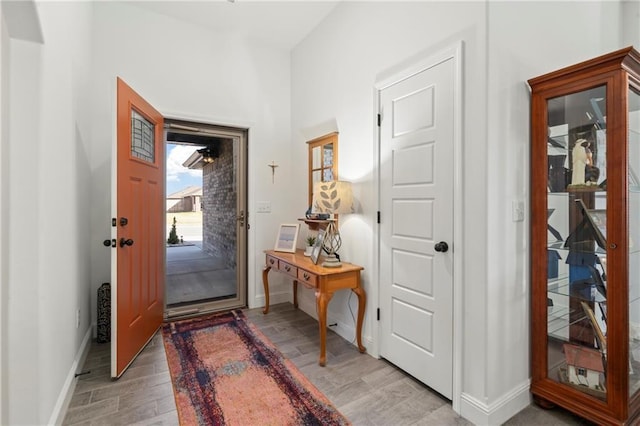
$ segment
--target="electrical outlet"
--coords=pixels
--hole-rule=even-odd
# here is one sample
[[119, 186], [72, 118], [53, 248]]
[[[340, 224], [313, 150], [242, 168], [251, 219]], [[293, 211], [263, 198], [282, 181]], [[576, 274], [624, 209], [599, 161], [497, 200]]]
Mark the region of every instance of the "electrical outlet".
[[80, 313], [81, 313], [80, 309], [77, 309], [76, 314], [76, 328], [79, 328], [80, 322]]

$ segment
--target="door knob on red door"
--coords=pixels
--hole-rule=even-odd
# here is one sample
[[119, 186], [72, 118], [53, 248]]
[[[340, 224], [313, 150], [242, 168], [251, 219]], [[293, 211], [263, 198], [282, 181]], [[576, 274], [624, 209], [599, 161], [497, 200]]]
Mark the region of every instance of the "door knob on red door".
[[130, 246], [132, 246], [134, 243], [135, 242], [131, 239], [120, 238], [120, 239], [119, 243], [120, 247], [124, 247], [125, 245]]

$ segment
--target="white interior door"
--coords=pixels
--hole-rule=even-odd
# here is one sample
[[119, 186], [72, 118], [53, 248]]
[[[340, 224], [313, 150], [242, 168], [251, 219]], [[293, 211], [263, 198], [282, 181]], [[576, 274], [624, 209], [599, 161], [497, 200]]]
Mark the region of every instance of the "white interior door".
[[380, 90], [381, 125], [380, 131], [380, 305], [381, 355], [446, 397], [452, 399], [453, 374], [453, 254], [454, 108], [455, 58], [449, 58], [408, 78]]

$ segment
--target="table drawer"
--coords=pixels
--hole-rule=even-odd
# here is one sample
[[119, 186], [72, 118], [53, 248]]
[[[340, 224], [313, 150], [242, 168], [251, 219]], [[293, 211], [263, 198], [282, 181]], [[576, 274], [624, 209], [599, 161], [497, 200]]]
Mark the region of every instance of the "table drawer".
[[281, 260], [280, 260], [278, 264], [278, 268], [280, 271], [285, 273], [295, 278], [297, 277], [298, 269], [297, 267]]
[[266, 258], [266, 266], [269, 267], [277, 269], [278, 267], [278, 259], [275, 258], [271, 256], [267, 255]]
[[300, 269], [298, 271], [297, 278], [299, 282], [300, 282], [307, 287], [312, 288], [317, 288], [317, 282], [318, 278], [317, 275], [315, 275], [307, 271]]

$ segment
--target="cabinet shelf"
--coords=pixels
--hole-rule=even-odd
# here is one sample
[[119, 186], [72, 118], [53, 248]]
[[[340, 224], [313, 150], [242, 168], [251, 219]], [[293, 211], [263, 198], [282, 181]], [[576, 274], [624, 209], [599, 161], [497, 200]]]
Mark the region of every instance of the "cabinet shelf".
[[579, 313], [567, 306], [559, 305], [555, 305], [548, 308], [548, 335], [558, 340], [569, 342], [569, 329], [576, 324], [587, 319], [585, 314], [576, 315]]
[[571, 291], [571, 284], [568, 276], [562, 276], [561, 278], [552, 280], [549, 281], [547, 289], [548, 293], [553, 294], [570, 297], [582, 301], [600, 303], [606, 303], [606, 299], [597, 289], [595, 284], [585, 285], [582, 289], [581, 293]]
[[[548, 249], [556, 250], [562, 252], [575, 252], [589, 254], [595, 254], [601, 256], [606, 255], [606, 251], [598, 246], [595, 250], [585, 249], [580, 249], [570, 248], [565, 246], [565, 241], [555, 241], [548, 243], [547, 248]], [[593, 243], [593, 241], [584, 241], [584, 243], [589, 243], [589, 242]]]
[[326, 229], [328, 223], [335, 221], [335, 219], [328, 219], [324, 220], [316, 219], [298, 218], [299, 221], [301, 221], [305, 222], [308, 226], [310, 230], [313, 230]]
[[[551, 197], [556, 196], [567, 196], [567, 194], [572, 194], [587, 193], [594, 194], [597, 196], [602, 196], [606, 195], [606, 190], [602, 188], [595, 186], [597, 187], [580, 189], [575, 188], [571, 189], [572, 188], [566, 188], [565, 190], [561, 191], [548, 192], [547, 194]], [[640, 191], [640, 186], [639, 189]]]
[[[588, 250], [572, 249], [568, 247], [565, 247], [565, 241], [560, 241], [548, 242], [547, 249], [551, 250], [555, 250], [562, 253], [574, 252], [581, 253], [590, 254], [594, 254], [600, 256], [606, 256], [606, 251], [598, 246], [595, 250]], [[633, 254], [640, 253], [640, 240], [636, 242], [637, 241], [630, 240], [629, 245], [629, 254]]]

